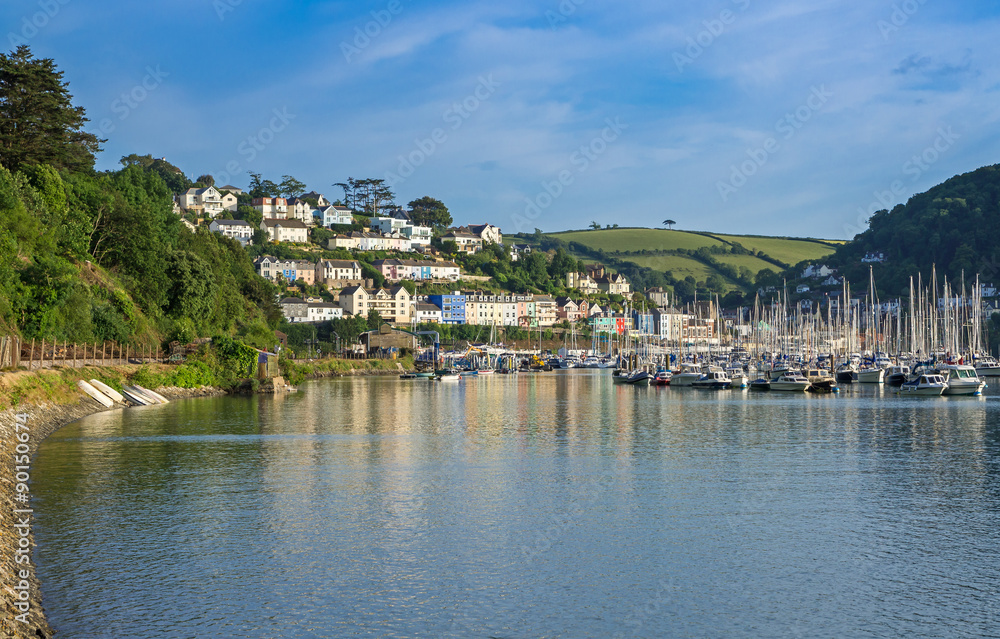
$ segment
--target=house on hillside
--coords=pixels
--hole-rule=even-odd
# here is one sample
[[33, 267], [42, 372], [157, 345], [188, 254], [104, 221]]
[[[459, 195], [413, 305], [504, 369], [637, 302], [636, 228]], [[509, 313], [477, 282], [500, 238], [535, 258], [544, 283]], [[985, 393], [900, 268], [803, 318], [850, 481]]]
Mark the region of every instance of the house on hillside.
[[466, 231], [455, 230], [457, 231], [451, 231], [442, 237], [442, 241], [452, 241], [457, 244], [459, 251], [471, 254], [475, 254], [482, 250], [483, 246], [483, 240], [478, 236]]
[[351, 225], [353, 222], [353, 216], [351, 210], [347, 207], [336, 205], [321, 206], [313, 210], [313, 214], [320, 225], [324, 227], [329, 227], [333, 225]]
[[179, 195], [177, 201], [181, 209], [188, 212], [211, 219], [216, 217], [226, 210], [223, 204], [221, 193], [212, 186], [204, 188], [192, 188]]
[[251, 224], [243, 220], [226, 220], [218, 219], [212, 221], [209, 226], [209, 230], [223, 235], [239, 241], [242, 246], [246, 246], [252, 244], [254, 228]]
[[252, 199], [252, 205], [257, 211], [261, 213], [264, 219], [287, 219], [287, 200], [283, 198], [266, 198], [262, 197]]
[[264, 219], [261, 223], [260, 228], [268, 233], [269, 239], [274, 242], [306, 243], [308, 240], [308, 231], [305, 225], [299, 220], [275, 219]]
[[346, 286], [363, 284], [361, 267], [357, 261], [345, 260], [320, 260], [315, 267], [315, 276], [316, 282], [321, 283], [330, 288], [342, 288]]

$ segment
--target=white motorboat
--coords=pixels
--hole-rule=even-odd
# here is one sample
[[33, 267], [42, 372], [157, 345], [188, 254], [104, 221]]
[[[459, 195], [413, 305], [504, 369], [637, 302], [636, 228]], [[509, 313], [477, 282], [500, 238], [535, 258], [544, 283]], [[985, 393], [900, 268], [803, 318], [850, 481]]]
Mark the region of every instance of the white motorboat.
[[731, 382], [730, 387], [740, 389], [749, 387], [749, 377], [744, 371], [742, 367], [734, 367], [726, 370], [726, 375], [730, 378]]
[[775, 391], [782, 391], [803, 392], [807, 390], [811, 384], [809, 380], [798, 372], [789, 372], [770, 382], [770, 390]]
[[729, 388], [733, 381], [728, 377], [724, 371], [715, 367], [711, 367], [708, 371], [702, 375], [702, 377], [691, 384], [691, 386], [696, 388], [719, 389]]
[[900, 394], [938, 396], [942, 395], [947, 388], [948, 384], [942, 376], [938, 374], [922, 374], [914, 379], [903, 383], [900, 387]]
[[998, 363], [996, 359], [990, 356], [980, 358], [976, 358], [975, 364], [976, 372], [979, 377], [1000, 377], [1000, 363]]
[[874, 366], [870, 366], [858, 370], [857, 375], [857, 381], [860, 383], [882, 384], [884, 380], [886, 369]]
[[947, 383], [947, 387], [944, 391], [943, 395], [980, 395], [987, 384], [977, 375], [977, 369], [968, 365], [940, 365], [937, 369]]
[[671, 379], [671, 386], [674, 387], [692, 386], [694, 382], [700, 380], [704, 373], [699, 365], [690, 363], [682, 363], [680, 372], [675, 373]]

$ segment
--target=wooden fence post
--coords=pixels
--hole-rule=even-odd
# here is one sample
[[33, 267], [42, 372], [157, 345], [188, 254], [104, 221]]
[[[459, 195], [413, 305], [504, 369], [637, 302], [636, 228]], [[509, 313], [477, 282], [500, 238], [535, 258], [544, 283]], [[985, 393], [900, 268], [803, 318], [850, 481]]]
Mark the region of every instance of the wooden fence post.
[[41, 350], [39, 370], [43, 369], [44, 367], [44, 356], [45, 342], [44, 337], [41, 341]]
[[64, 338], [64, 348], [62, 360], [63, 360], [63, 366], [65, 366], [66, 361], [68, 352], [67, 347], [68, 342]]
[[126, 344], [125, 357], [125, 365], [129, 364], [130, 360], [129, 355], [130, 348], [130, 344]]
[[29, 352], [29, 362], [28, 371], [32, 370], [33, 366], [33, 358], [34, 342], [34, 338], [32, 338], [31, 344]]
[[107, 351], [106, 353], [107, 345], [106, 341], [102, 343], [102, 352], [101, 365], [106, 367], [107, 363]]

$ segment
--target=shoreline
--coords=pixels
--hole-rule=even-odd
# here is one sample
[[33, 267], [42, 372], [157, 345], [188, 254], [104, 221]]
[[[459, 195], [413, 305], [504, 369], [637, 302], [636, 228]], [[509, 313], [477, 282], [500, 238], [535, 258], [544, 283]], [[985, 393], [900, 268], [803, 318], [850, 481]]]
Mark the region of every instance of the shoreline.
[[[88, 398], [82, 396], [77, 402], [66, 404], [46, 403], [25, 405], [0, 411], [0, 498], [2, 505], [0, 520], [0, 561], [5, 579], [2, 585], [5, 593], [2, 638], [47, 639], [54, 636], [54, 631], [48, 623], [44, 609], [42, 591], [34, 555], [35, 543], [33, 529], [27, 536], [31, 552], [29, 562], [20, 564], [16, 563], [19, 535], [13, 526], [18, 522], [14, 512], [16, 508], [25, 509], [23, 504], [17, 504], [15, 456], [17, 443], [17, 415], [27, 416], [27, 428], [30, 438], [27, 442], [30, 474], [38, 447], [47, 437], [66, 425], [93, 414], [124, 409], [120, 406], [107, 408]], [[226, 391], [211, 386], [188, 389], [173, 387], [161, 387], [154, 390], [171, 400], [228, 395]], [[15, 587], [20, 581], [20, 570], [29, 572], [26, 581], [29, 585], [27, 603], [29, 608], [27, 615], [17, 607], [18, 593]]]

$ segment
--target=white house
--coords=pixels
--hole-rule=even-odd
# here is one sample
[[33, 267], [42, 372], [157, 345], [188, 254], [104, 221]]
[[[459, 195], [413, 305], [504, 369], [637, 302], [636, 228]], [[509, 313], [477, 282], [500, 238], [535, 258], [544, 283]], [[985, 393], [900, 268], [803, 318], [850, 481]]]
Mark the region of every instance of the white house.
[[353, 216], [351, 210], [347, 207], [336, 205], [326, 205], [312, 210], [313, 214], [322, 226], [327, 227], [334, 225], [351, 225], [353, 222]]
[[284, 298], [279, 303], [283, 314], [288, 322], [293, 323], [304, 322], [308, 320], [308, 304], [300, 298]]
[[264, 219], [259, 227], [267, 232], [270, 240], [276, 242], [282, 242], [305, 243], [308, 241], [308, 231], [305, 225], [299, 220], [275, 219]]
[[343, 310], [339, 305], [331, 303], [322, 302], [320, 303], [311, 303], [307, 304], [307, 322], [320, 322], [343, 317]]
[[806, 284], [801, 284], [796, 287], [796, 293], [806, 293], [810, 291], [810, 287]]
[[236, 195], [232, 193], [221, 193], [221, 202], [224, 209], [232, 213], [236, 212], [238, 208], [238, 200]]
[[809, 265], [803, 272], [801, 276], [803, 278], [817, 278], [815, 279], [824, 278], [830, 276], [834, 271], [825, 265]]
[[391, 235], [397, 232], [401, 232], [403, 228], [409, 225], [405, 220], [389, 217], [373, 217], [370, 222], [370, 227], [372, 231], [380, 233], [384, 235]]
[[299, 220], [308, 225], [315, 223], [313, 213], [315, 209], [312, 204], [300, 198], [292, 198], [287, 201], [286, 208], [286, 218]]
[[429, 227], [407, 224], [400, 231], [402, 235], [410, 240], [412, 249], [430, 246], [432, 235], [432, 229]]
[[441, 308], [433, 304], [427, 303], [417, 303], [415, 306], [415, 315], [416, 323], [433, 323], [438, 324], [442, 322], [442, 312]]
[[213, 232], [217, 232], [240, 242], [241, 245], [246, 246], [252, 244], [252, 240], [254, 229], [249, 223], [243, 220], [226, 220], [218, 219], [212, 221], [208, 229]]
[[362, 277], [362, 271], [358, 261], [342, 260], [320, 260], [316, 265], [316, 273], [315, 277], [316, 281], [329, 285], [339, 283], [340, 286], [344, 286], [348, 282], [356, 284], [361, 283]]
[[214, 218], [221, 214], [225, 209], [223, 202], [221, 193], [214, 187], [209, 187], [200, 189], [192, 188], [183, 193], [178, 196], [178, 203], [181, 209], [195, 213], [210, 218]]
[[317, 207], [324, 208], [330, 205], [330, 202], [325, 198], [323, 194], [312, 191], [313, 192], [306, 193], [299, 196], [299, 199], [309, 200], [315, 202]]
[[471, 232], [482, 239], [483, 243], [493, 243], [502, 244], [503, 238], [500, 228], [487, 223], [479, 225], [469, 225], [468, 227]]

